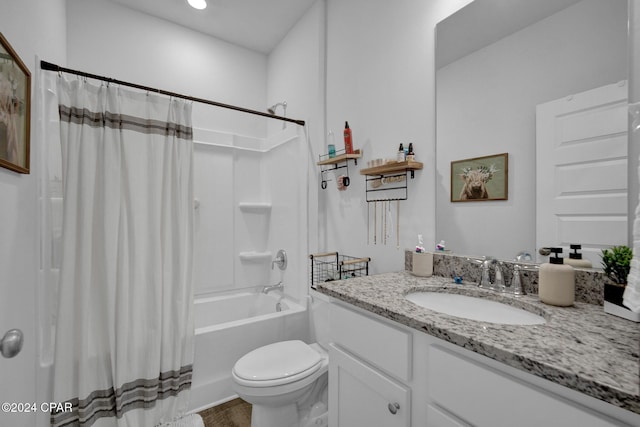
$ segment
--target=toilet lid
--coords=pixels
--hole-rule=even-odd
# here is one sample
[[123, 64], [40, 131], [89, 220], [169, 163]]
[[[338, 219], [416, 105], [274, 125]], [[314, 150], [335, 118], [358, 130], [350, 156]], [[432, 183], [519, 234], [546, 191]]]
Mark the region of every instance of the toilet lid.
[[309, 375], [320, 367], [322, 359], [320, 354], [305, 343], [299, 340], [292, 340], [279, 342], [261, 347], [246, 354], [237, 361], [233, 369], [236, 376], [243, 379], [254, 381], [266, 381], [289, 378], [310, 370]]

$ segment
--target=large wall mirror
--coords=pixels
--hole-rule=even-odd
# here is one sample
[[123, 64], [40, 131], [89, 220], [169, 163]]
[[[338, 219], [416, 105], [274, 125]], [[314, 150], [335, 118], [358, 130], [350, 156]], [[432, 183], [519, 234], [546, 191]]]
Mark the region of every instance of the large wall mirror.
[[[623, 110], [622, 118], [604, 120], [606, 124], [617, 123], [607, 136], [599, 139], [591, 136], [594, 120], [576, 109], [572, 123], [573, 140], [566, 144], [574, 148], [575, 159], [564, 159], [564, 168], [559, 179], [564, 179], [563, 189], [556, 188], [553, 180], [540, 183], [538, 170], [544, 162], [561, 157], [555, 154], [545, 155], [537, 161], [537, 139], [541, 134], [538, 106], [556, 102], [573, 102], [584, 99], [584, 93], [602, 88], [622, 94], [627, 90], [627, 0], [475, 0], [436, 26], [436, 115], [437, 131], [436, 154], [436, 241], [445, 240], [448, 249], [458, 254], [512, 259], [525, 250], [538, 262], [545, 260], [538, 255], [538, 246], [582, 244], [587, 257], [598, 267], [600, 248], [628, 242], [626, 194], [627, 189], [626, 132], [626, 101], [605, 103], [603, 117], [607, 117], [609, 104]], [[508, 171], [502, 171], [508, 181], [508, 197], [504, 200], [453, 201], [452, 181], [460, 178], [461, 172], [451, 170], [453, 162], [495, 155], [508, 152]], [[549, 227], [537, 223], [541, 189], [553, 194], [565, 194], [564, 203], [573, 209], [558, 233], [558, 241], [540, 241], [538, 236]], [[605, 204], [610, 211], [606, 221], [594, 226], [592, 220], [600, 214], [590, 210], [594, 203]], [[561, 111], [549, 127], [571, 133]], [[589, 201], [591, 188], [604, 182], [598, 203]], [[589, 158], [595, 152], [603, 152], [606, 160]], [[604, 201], [615, 199], [616, 205]]]

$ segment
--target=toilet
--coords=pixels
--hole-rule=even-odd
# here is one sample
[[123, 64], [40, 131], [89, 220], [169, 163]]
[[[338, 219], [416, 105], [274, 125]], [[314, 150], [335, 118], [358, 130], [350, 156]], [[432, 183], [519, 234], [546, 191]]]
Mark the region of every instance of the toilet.
[[232, 370], [232, 388], [244, 400], [252, 404], [252, 427], [290, 427], [327, 426], [328, 353], [318, 344], [307, 344], [299, 340], [291, 340], [273, 343], [256, 349], [246, 354], [237, 361]]

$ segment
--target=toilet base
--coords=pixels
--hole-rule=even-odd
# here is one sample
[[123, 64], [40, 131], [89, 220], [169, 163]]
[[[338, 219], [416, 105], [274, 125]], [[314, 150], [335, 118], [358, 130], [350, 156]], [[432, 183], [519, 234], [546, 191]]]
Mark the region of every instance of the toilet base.
[[315, 427], [323, 427], [328, 425], [327, 421], [328, 383], [328, 374], [324, 373], [305, 394], [306, 395], [294, 403], [277, 406], [273, 406], [258, 404], [253, 404], [251, 427], [305, 427], [311, 425]]
[[324, 403], [320, 403], [315, 406], [321, 410], [314, 413], [312, 410], [311, 414], [301, 419], [295, 404], [284, 406], [286, 407], [273, 407], [258, 405], [253, 405], [252, 412], [251, 427], [324, 427], [328, 426], [328, 412]]

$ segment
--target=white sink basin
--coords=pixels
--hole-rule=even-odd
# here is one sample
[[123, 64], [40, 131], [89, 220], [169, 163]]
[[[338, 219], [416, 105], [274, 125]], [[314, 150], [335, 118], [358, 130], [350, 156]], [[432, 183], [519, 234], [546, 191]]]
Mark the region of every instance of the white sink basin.
[[538, 315], [516, 307], [487, 299], [458, 294], [434, 292], [414, 292], [406, 295], [405, 298], [415, 304], [425, 308], [449, 315], [472, 320], [501, 324], [520, 325], [530, 325], [543, 324], [546, 322], [544, 318]]

